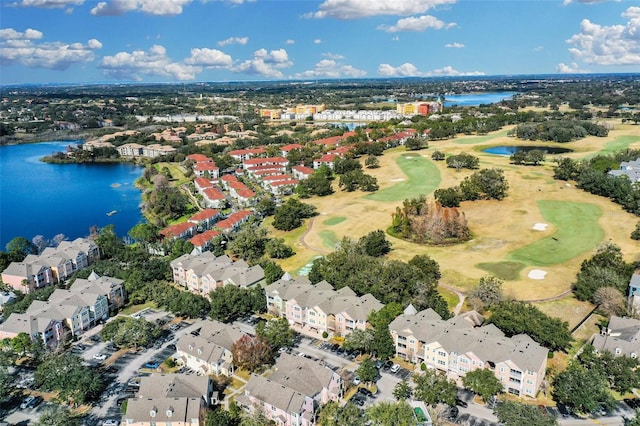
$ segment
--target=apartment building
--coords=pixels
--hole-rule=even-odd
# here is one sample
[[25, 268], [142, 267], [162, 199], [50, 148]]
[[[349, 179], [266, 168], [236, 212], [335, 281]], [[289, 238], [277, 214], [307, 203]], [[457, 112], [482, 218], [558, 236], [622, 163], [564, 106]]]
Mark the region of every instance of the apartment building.
[[601, 353], [607, 351], [616, 356], [627, 356], [633, 358], [637, 358], [640, 353], [640, 320], [632, 318], [621, 317], [612, 315], [607, 326], [602, 328], [602, 332], [591, 337], [591, 343], [594, 347], [597, 353]]
[[490, 369], [504, 386], [504, 391], [519, 396], [535, 397], [545, 376], [548, 350], [541, 346], [528, 336], [523, 334], [508, 338], [493, 324], [477, 326], [478, 321], [471, 321], [465, 316], [458, 316], [445, 321], [431, 308], [417, 313], [408, 308], [404, 313], [390, 323], [389, 328], [395, 344], [397, 356], [416, 364], [424, 364], [429, 368], [433, 368], [446, 372], [449, 377], [456, 380], [465, 376], [467, 372], [482, 368]]
[[191, 334], [186, 334], [179, 339], [176, 345], [176, 359], [179, 364], [184, 365], [195, 371], [199, 374], [207, 376], [211, 374], [229, 376], [236, 370], [233, 362], [232, 345], [244, 335], [241, 330], [233, 326], [216, 321], [203, 320], [198, 323], [197, 335]]
[[170, 263], [172, 270], [174, 282], [179, 285], [186, 287], [190, 291], [207, 295], [216, 288], [228, 285], [234, 285], [245, 288], [264, 284], [264, 270], [258, 265], [250, 266], [242, 260], [234, 261], [227, 256], [216, 256], [211, 252], [204, 252], [200, 254], [186, 254], [179, 257]]
[[370, 312], [380, 310], [384, 305], [370, 294], [358, 296], [348, 286], [336, 291], [330, 284], [325, 281], [313, 285], [305, 276], [294, 280], [286, 273], [283, 278], [269, 285], [265, 289], [268, 311], [272, 314], [286, 318], [299, 332], [312, 335], [325, 333], [344, 336], [356, 329], [366, 329], [369, 325], [367, 321]]
[[266, 377], [260, 375], [252, 374], [245, 388], [245, 393], [236, 397], [236, 402], [245, 409], [252, 412], [261, 411], [267, 419], [272, 420], [280, 425], [311, 426], [316, 424], [318, 412], [323, 405], [330, 401], [339, 401], [343, 395], [344, 387], [343, 381], [339, 374], [315, 361], [303, 357], [282, 353], [278, 359], [273, 369], [273, 373]]

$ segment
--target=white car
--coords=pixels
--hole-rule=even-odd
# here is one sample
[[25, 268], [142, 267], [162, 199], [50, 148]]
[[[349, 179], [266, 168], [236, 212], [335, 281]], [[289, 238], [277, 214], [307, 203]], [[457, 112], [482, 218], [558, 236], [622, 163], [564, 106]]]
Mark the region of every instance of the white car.
[[96, 360], [100, 360], [102, 361], [107, 359], [107, 355], [102, 353], [98, 353], [93, 356], [93, 358]]
[[33, 396], [28, 396], [28, 397], [24, 399], [20, 406], [20, 409], [24, 409], [31, 408], [31, 406], [34, 402], [35, 401], [35, 397]]
[[118, 426], [119, 424], [120, 423], [116, 420], [110, 419], [109, 420], [105, 420], [102, 424], [104, 426]]
[[400, 368], [401, 368], [399, 364], [393, 364], [391, 368], [390, 369], [391, 372], [394, 373], [398, 372]]

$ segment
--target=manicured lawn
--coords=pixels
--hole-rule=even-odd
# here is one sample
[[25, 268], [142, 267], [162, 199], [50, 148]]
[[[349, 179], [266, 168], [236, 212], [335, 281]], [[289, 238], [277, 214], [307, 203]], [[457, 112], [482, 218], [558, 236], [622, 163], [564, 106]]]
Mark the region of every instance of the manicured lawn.
[[324, 246], [328, 248], [333, 250], [338, 243], [339, 243], [341, 239], [334, 231], [328, 230], [321, 230], [318, 234], [322, 241]]
[[447, 303], [449, 310], [453, 310], [455, 308], [459, 301], [457, 294], [447, 289], [442, 287], [438, 287], [437, 291], [443, 298]]
[[119, 315], [130, 315], [138, 312], [144, 309], [149, 308], [155, 309], [157, 306], [155, 302], [151, 301], [150, 301], [143, 304], [135, 305], [128, 306], [121, 311]]
[[640, 137], [635, 135], [622, 135], [609, 142], [605, 143], [603, 149], [597, 152], [587, 155], [584, 159], [589, 159], [594, 157], [597, 155], [604, 155], [613, 154], [617, 152], [622, 151], [628, 148], [632, 144], [636, 142], [640, 141]]
[[336, 225], [346, 220], [346, 217], [337, 216], [326, 219], [322, 222], [324, 225], [331, 226]]
[[594, 249], [603, 240], [604, 232], [598, 222], [602, 214], [602, 210], [598, 206], [587, 203], [541, 200], [537, 204], [544, 219], [555, 226], [557, 230], [555, 234], [546, 237], [512, 252], [507, 256], [507, 260], [522, 262], [528, 265], [540, 266], [551, 265], [562, 263]]
[[520, 272], [526, 265], [520, 262], [501, 261], [503, 262], [493, 262], [479, 263], [475, 265], [478, 268], [488, 272], [495, 276], [504, 280], [518, 280], [519, 278]]
[[407, 180], [401, 181], [394, 185], [364, 197], [365, 199], [377, 201], [390, 202], [401, 201], [410, 198], [414, 198], [422, 194], [428, 194], [435, 190], [439, 186], [441, 179], [440, 172], [433, 162], [419, 154], [415, 153], [408, 153], [398, 157], [396, 161], [398, 165], [407, 177]]

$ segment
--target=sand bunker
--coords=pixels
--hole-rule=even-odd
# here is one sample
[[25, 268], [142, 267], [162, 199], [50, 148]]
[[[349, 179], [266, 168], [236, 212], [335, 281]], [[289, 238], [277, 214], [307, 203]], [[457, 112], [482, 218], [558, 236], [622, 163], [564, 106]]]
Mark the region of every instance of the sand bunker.
[[545, 231], [548, 225], [549, 224], [543, 223], [536, 223], [533, 227], [534, 230], [541, 231]]
[[405, 179], [403, 178], [394, 178], [389, 180], [392, 182], [396, 182], [405, 181]]
[[546, 271], [537, 269], [533, 269], [535, 270], [531, 270], [528, 274], [528, 277], [532, 279], [539, 280], [540, 280], [544, 279], [547, 273]]

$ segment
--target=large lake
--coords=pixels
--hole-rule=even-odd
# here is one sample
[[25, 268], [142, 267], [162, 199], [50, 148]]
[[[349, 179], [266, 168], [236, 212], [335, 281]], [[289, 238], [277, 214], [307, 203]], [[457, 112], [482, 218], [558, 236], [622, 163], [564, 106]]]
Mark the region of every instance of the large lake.
[[[66, 141], [4, 146], [0, 146], [0, 250], [4, 251], [8, 241], [20, 235], [30, 240], [37, 234], [49, 239], [62, 232], [69, 240], [88, 236], [90, 227], [94, 225], [101, 227], [112, 223], [118, 235], [126, 235], [127, 231], [143, 220], [139, 207], [142, 193], [132, 184], [142, 173], [141, 167], [126, 163], [106, 164], [49, 164], [39, 161], [42, 157], [58, 151], [64, 151], [67, 145], [76, 143]], [[118, 212], [110, 216], [106, 214], [114, 210]]]
[[491, 104], [499, 102], [503, 100], [512, 98], [512, 97], [519, 92], [491, 92], [487, 93], [477, 93], [458, 95], [445, 95], [444, 106], [451, 106], [455, 105], [460, 106], [478, 106], [484, 104]]

